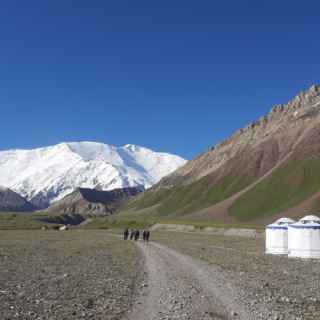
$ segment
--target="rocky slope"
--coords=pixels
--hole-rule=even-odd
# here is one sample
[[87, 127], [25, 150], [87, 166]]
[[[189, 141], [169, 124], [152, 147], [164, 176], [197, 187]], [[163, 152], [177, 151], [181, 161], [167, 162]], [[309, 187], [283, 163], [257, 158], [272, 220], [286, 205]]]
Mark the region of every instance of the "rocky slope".
[[122, 147], [117, 147], [105, 144], [92, 142], [77, 142], [75, 143], [63, 143], [49, 147], [30, 150], [18, 150], [0, 151], [0, 184], [17, 192], [39, 207], [44, 208], [57, 201], [74, 191], [78, 187], [108, 190], [119, 188], [142, 186], [149, 188], [166, 175], [172, 172], [187, 162], [180, 157], [165, 153], [160, 153], [141, 147], [133, 145], [126, 145]]
[[15, 192], [7, 188], [0, 187], [0, 212], [25, 212], [34, 210], [35, 208], [33, 205], [24, 198]]
[[[270, 113], [237, 132], [233, 136], [212, 148], [162, 180], [130, 206], [138, 211], [152, 207], [155, 214], [180, 216], [185, 214], [192, 218], [202, 218], [229, 221], [269, 220], [274, 215], [280, 214], [284, 211], [290, 215], [290, 209], [306, 201], [320, 190], [320, 86], [314, 86], [300, 94], [287, 104], [274, 106]], [[320, 197], [316, 197], [305, 209], [306, 211], [320, 207]]]
[[106, 215], [113, 214], [118, 207], [125, 201], [143, 191], [143, 187], [132, 187], [130, 188], [116, 189], [108, 191], [101, 191], [92, 189], [84, 188], [79, 188], [59, 201], [53, 204], [48, 210], [49, 213], [64, 214], [79, 214], [83, 216], [91, 216]]

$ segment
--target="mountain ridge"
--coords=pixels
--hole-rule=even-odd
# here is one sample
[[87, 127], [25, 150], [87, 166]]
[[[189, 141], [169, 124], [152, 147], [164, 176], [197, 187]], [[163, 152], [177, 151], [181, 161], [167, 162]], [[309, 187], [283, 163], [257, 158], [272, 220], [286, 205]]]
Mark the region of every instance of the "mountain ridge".
[[48, 208], [47, 211], [49, 214], [68, 215], [72, 215], [76, 214], [84, 217], [93, 216], [101, 216], [112, 215], [120, 207], [122, 203], [142, 192], [145, 188], [141, 187], [134, 187], [115, 189], [108, 191], [104, 191], [86, 188], [78, 188]]
[[[138, 212], [152, 206], [154, 214], [165, 216], [186, 217], [201, 219], [217, 219], [227, 222], [241, 220], [246, 221], [259, 219], [259, 215], [268, 217], [285, 210], [303, 200], [299, 198], [302, 194], [307, 198], [320, 187], [309, 173], [309, 168], [318, 166], [318, 160], [320, 153], [320, 87], [314, 85], [308, 90], [302, 92], [292, 99], [288, 103], [274, 106], [268, 114], [251, 123], [244, 128], [237, 131], [229, 138], [214, 146], [161, 180], [161, 181], [136, 199], [131, 202], [130, 207]], [[286, 196], [283, 191], [279, 189], [278, 195], [272, 193], [271, 184], [275, 189], [280, 186], [283, 181], [287, 181], [286, 187], [290, 188], [291, 196]], [[241, 192], [245, 190], [244, 194], [227, 206], [221, 207], [221, 203]], [[288, 181], [294, 170], [299, 172], [298, 180], [295, 184]], [[282, 175], [282, 182], [277, 180], [277, 175]], [[268, 199], [268, 193], [273, 195]], [[310, 161], [314, 157], [317, 161]]]
[[[239, 129], [233, 134], [229, 137], [207, 150], [188, 162], [185, 166], [183, 166], [173, 173], [173, 175], [178, 174], [182, 171], [184, 176], [186, 174], [183, 170], [188, 170], [189, 167], [192, 167], [193, 163], [200, 158], [208, 156], [208, 153], [215, 152], [221, 152], [225, 148], [231, 144], [236, 140], [244, 136], [248, 136], [252, 135], [254, 139], [255, 132], [261, 127], [264, 131], [269, 123], [278, 121], [280, 117], [284, 115], [290, 117], [303, 117], [308, 115], [301, 112], [301, 108], [303, 107], [305, 102], [310, 103], [315, 102], [313, 101], [319, 97], [320, 90], [320, 86], [312, 85], [309, 90], [303, 91], [297, 95], [286, 104], [280, 104], [273, 106], [268, 114], [259, 118], [259, 119], [250, 123], [243, 128]], [[218, 166], [216, 167], [211, 164], [214, 171]], [[276, 127], [270, 129], [274, 130], [279, 129]], [[320, 101], [316, 101], [316, 104], [319, 105]], [[209, 172], [204, 172], [203, 175]]]

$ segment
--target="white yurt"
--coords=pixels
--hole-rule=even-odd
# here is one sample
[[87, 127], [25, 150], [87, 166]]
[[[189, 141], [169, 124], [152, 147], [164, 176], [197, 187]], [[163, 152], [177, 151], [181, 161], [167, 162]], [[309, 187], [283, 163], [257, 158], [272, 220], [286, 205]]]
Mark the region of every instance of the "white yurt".
[[281, 218], [271, 224], [266, 226], [266, 253], [269, 254], [288, 254], [288, 225], [293, 224], [295, 221], [289, 218]]
[[312, 258], [320, 258], [320, 218], [314, 215], [309, 215], [299, 220], [299, 222], [289, 225], [288, 232], [288, 241], [289, 257]]

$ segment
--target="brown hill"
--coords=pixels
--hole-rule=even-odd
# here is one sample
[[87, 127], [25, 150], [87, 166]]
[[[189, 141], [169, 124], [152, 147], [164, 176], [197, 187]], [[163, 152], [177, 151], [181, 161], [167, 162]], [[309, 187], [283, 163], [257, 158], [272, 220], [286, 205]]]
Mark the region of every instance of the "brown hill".
[[1, 187], [0, 188], [0, 212], [30, 212], [36, 210], [36, 207], [29, 202], [27, 200], [17, 193], [7, 188]]
[[125, 201], [143, 191], [143, 188], [139, 187], [132, 187], [130, 188], [116, 189], [109, 191], [103, 191], [92, 189], [83, 188], [79, 188], [73, 192], [51, 206], [48, 210], [49, 213], [62, 214], [80, 214], [85, 216], [90, 215], [90, 216], [95, 215], [106, 215], [113, 214], [118, 207]]
[[213, 219], [221, 221], [267, 221], [272, 220], [274, 216], [283, 212], [289, 215], [295, 215], [293, 208], [298, 207], [304, 203], [308, 204], [304, 211], [320, 208], [320, 201], [309, 201], [320, 189], [320, 86], [312, 86], [309, 90], [300, 94], [287, 104], [273, 107], [270, 113], [237, 132], [233, 136], [212, 148], [162, 180], [152, 188], [136, 199], [130, 204], [130, 208], [138, 213], [142, 210], [146, 213], [150, 207], [154, 215], [170, 216], [199, 219]]

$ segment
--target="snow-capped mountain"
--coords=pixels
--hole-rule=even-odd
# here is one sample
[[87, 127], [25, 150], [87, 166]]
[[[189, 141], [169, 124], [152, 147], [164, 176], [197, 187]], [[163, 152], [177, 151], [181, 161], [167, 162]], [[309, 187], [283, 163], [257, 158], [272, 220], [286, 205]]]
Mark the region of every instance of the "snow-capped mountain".
[[187, 162], [183, 158], [171, 154], [155, 152], [146, 148], [134, 145], [127, 145], [120, 147], [94, 142], [75, 142], [71, 143], [63, 143], [53, 146], [29, 150], [16, 150], [0, 151], [0, 185], [7, 187], [17, 192], [39, 207], [45, 207], [69, 194], [79, 187], [106, 190], [129, 187], [142, 186], [149, 188], [163, 177], [171, 173]]

